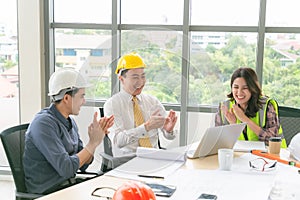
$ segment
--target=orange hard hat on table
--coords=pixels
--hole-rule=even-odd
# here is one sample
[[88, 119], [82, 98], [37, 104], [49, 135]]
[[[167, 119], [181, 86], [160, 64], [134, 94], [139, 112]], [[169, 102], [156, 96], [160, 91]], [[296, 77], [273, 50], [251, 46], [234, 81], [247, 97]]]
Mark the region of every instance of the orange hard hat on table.
[[154, 193], [151, 188], [143, 183], [136, 181], [128, 181], [118, 188], [116, 192], [114, 193], [113, 200], [156, 200], [156, 197]]

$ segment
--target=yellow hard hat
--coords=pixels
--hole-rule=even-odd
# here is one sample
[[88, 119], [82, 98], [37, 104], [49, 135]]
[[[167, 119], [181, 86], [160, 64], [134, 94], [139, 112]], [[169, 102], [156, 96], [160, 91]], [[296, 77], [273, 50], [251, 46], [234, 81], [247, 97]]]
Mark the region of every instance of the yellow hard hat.
[[133, 52], [134, 53], [131, 53], [124, 55], [119, 59], [116, 70], [115, 71], [116, 74], [119, 74], [120, 71], [126, 69], [132, 69], [141, 68], [145, 68], [146, 66], [143, 60], [137, 53]]

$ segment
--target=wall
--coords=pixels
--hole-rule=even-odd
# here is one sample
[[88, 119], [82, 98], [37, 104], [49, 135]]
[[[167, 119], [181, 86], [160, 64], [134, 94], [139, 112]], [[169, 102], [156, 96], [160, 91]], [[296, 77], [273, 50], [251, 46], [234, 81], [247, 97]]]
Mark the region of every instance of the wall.
[[19, 53], [19, 69], [20, 91], [20, 122], [23, 123], [31, 121], [35, 113], [39, 111], [44, 105], [43, 100], [43, 93], [45, 85], [43, 83], [43, 79], [41, 75], [43, 71], [43, 66], [42, 64], [44, 52], [42, 44], [43, 44], [43, 31], [41, 31], [41, 24], [43, 23], [41, 17], [42, 6], [41, 1], [37, 0], [27, 0], [29, 1], [18, 0], [18, 19]]

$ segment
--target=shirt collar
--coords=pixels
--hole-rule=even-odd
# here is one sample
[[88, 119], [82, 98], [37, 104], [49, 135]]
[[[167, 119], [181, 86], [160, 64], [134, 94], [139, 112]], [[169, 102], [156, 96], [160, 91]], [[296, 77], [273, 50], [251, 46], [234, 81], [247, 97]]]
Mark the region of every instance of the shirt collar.
[[66, 119], [57, 109], [55, 105], [55, 104], [52, 103], [50, 106], [50, 110], [52, 111], [54, 115], [59, 121], [63, 123], [63, 124], [69, 132], [72, 128], [72, 123], [70, 118], [68, 118]]
[[[128, 102], [131, 102], [133, 97], [132, 95], [123, 90], [122, 91], [121, 89], [120, 94], [126, 98], [124, 99], [128, 99]], [[136, 95], [136, 96], [139, 102], [140, 100], [141, 102], [142, 97], [141, 99], [141, 93], [140, 95]]]

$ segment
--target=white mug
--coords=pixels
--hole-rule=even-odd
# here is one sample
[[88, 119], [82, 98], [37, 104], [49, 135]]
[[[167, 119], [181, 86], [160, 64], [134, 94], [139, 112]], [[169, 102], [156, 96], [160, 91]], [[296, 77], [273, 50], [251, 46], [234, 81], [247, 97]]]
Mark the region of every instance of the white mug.
[[218, 149], [218, 154], [219, 168], [220, 170], [224, 170], [228, 171], [231, 170], [232, 165], [233, 161], [233, 149], [228, 149], [224, 148], [222, 149]]

